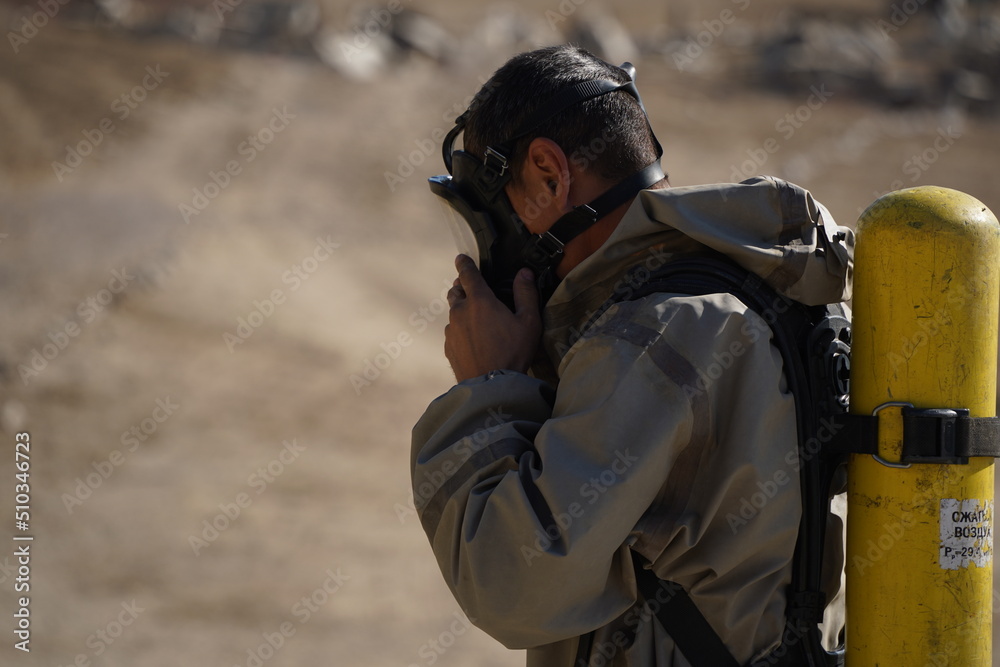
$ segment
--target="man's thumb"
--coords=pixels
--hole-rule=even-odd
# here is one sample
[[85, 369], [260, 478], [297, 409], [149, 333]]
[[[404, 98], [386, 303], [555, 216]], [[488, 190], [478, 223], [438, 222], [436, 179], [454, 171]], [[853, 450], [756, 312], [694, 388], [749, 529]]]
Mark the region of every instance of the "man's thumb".
[[534, 281], [534, 274], [529, 268], [523, 268], [517, 273], [513, 287], [513, 293], [515, 308], [515, 312], [519, 317], [523, 314], [528, 314], [534, 316], [538, 316], [539, 312], [539, 293]]

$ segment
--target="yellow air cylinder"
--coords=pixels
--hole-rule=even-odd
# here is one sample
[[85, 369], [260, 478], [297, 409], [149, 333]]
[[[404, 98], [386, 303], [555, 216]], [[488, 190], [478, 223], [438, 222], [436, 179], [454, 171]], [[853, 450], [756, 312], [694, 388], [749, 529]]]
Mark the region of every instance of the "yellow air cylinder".
[[977, 199], [952, 189], [926, 186], [889, 193], [876, 201], [862, 214], [857, 226], [853, 315], [851, 413], [879, 415], [879, 460], [869, 454], [850, 455], [848, 495], [846, 664], [850, 667], [929, 666], [991, 667], [992, 609], [992, 540], [994, 485], [993, 458], [973, 457], [965, 464], [913, 463], [907, 468], [887, 466], [901, 462], [903, 428], [900, 402], [920, 408], [968, 408], [971, 418], [996, 415], [997, 332], [1000, 259], [1000, 226], [995, 216]]

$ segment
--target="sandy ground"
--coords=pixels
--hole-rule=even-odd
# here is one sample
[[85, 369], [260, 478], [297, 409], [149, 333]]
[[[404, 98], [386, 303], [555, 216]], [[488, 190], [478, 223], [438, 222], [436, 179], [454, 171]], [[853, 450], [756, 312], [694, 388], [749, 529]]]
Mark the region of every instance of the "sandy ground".
[[[424, 181], [441, 170], [438, 146], [428, 147], [467, 98], [510, 53], [489, 51], [448, 69], [417, 58], [371, 82], [348, 80], [311, 59], [203, 48], [106, 32], [79, 31], [53, 23], [15, 54], [0, 43], [0, 404], [0, 507], [13, 511], [15, 433], [31, 434], [31, 654], [13, 650], [12, 615], [16, 608], [12, 521], [0, 528], [0, 598], [3, 665], [375, 665], [518, 666], [523, 660], [468, 624], [441, 579], [419, 524], [409, 508], [408, 431], [427, 403], [452, 383], [443, 355], [444, 291], [452, 278], [453, 245]], [[675, 185], [728, 180], [774, 136], [781, 140], [758, 170], [786, 176], [808, 187], [845, 223], [896, 181], [963, 188], [1000, 212], [995, 172], [1000, 136], [998, 122], [959, 113], [896, 111], [836, 93], [787, 138], [775, 125], [809, 100], [720, 83], [709, 70], [681, 73], [667, 60], [651, 56], [640, 61], [640, 85]], [[456, 30], [473, 24], [486, 10], [442, 1], [424, 6]], [[905, 165], [950, 127], [954, 141], [912, 180]], [[652, 2], [615, 4], [632, 29], [654, 31]], [[777, 2], [755, 4], [746, 20], [772, 19]], [[719, 2], [685, 13], [693, 21], [719, 13]], [[144, 99], [129, 107], [119, 100], [146, 82]], [[77, 161], [66, 149], [86, 141], [97, 144]], [[522, 2], [537, 18], [547, 11]]]

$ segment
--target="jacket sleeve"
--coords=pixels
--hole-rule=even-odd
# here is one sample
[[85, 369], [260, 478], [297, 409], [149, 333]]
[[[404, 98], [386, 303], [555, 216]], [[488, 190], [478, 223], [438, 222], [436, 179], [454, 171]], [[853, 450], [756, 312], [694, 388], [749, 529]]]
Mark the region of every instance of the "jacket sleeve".
[[504, 371], [462, 382], [432, 403], [413, 430], [412, 462], [415, 504], [445, 579], [471, 621], [510, 648], [530, 648], [583, 634], [620, 616], [636, 601], [633, 567], [627, 544], [632, 529], [658, 493], [677, 454], [690, 439], [694, 412], [682, 376], [692, 368], [661, 334], [665, 321], [644, 326], [609, 310], [610, 320], [576, 345], [563, 362], [559, 391], [526, 375]]

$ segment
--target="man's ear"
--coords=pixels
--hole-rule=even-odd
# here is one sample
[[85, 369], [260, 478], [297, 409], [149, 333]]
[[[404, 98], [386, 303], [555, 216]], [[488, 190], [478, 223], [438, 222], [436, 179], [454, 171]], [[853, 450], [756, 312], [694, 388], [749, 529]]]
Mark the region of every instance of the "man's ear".
[[510, 199], [529, 227], [535, 227], [531, 223], [535, 223], [543, 231], [570, 209], [569, 202], [570, 187], [572, 180], [568, 158], [557, 143], [548, 138], [538, 137], [529, 144], [521, 173], [520, 186], [517, 193]]
[[556, 198], [562, 200], [564, 204], [568, 201], [571, 178], [568, 158], [560, 146], [552, 140], [544, 137], [537, 137], [529, 144], [522, 174], [527, 182], [533, 181]]

